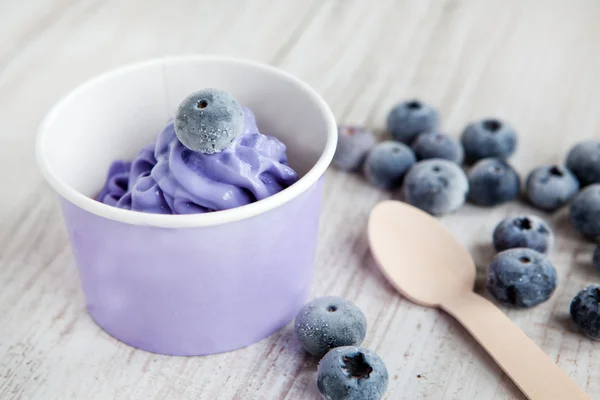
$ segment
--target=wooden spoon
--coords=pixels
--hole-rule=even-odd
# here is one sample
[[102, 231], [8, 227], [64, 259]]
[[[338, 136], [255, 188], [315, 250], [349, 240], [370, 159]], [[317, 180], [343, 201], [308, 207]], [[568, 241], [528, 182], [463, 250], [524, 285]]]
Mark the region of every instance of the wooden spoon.
[[425, 306], [441, 308], [457, 319], [487, 351], [527, 397], [533, 400], [589, 400], [588, 396], [522, 331], [495, 305], [473, 291], [476, 273], [475, 264], [466, 249], [458, 243], [449, 230], [428, 214], [416, 208], [397, 201], [385, 201], [376, 206], [370, 214], [368, 233], [372, 252], [383, 273], [394, 287], [411, 301]]

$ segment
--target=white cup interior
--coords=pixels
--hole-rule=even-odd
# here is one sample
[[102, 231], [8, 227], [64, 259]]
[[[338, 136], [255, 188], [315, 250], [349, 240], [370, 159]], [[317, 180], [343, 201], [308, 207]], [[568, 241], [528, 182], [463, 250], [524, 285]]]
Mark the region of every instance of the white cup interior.
[[[190, 56], [155, 60], [119, 69], [100, 76], [81, 86], [56, 105], [46, 118], [40, 129], [37, 146], [38, 159], [43, 173], [55, 189], [68, 200], [113, 219], [122, 219], [123, 215], [110, 215], [112, 211], [97, 209], [97, 205], [82, 204], [101, 189], [111, 162], [118, 159], [132, 159], [143, 145], [153, 142], [175, 111], [182, 99], [194, 91], [209, 87], [222, 89], [231, 93], [243, 105], [248, 107], [255, 113], [260, 132], [278, 137], [287, 146], [290, 165], [303, 177], [295, 186], [305, 189], [314, 182], [302, 182], [306, 180], [316, 181], [330, 163], [336, 144], [335, 120], [325, 102], [305, 83], [279, 70], [262, 64], [220, 57]], [[284, 201], [297, 194], [292, 193], [277, 200]]]

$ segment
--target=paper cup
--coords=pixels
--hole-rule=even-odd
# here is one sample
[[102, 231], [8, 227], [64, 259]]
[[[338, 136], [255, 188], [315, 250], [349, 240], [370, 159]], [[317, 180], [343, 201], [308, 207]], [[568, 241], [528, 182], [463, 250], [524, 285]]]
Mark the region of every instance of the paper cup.
[[[257, 63], [221, 57], [190, 56], [154, 60], [112, 71], [87, 82], [68, 95], [51, 110], [41, 125], [36, 146], [37, 157], [42, 173], [58, 194], [90, 315], [108, 333], [122, 342], [152, 352], [174, 355], [202, 355], [227, 351], [247, 346], [277, 331], [291, 320], [307, 298], [312, 275], [320, 209], [322, 176], [333, 157], [337, 136], [335, 120], [324, 100], [305, 83], [278, 69]], [[155, 140], [184, 97], [207, 86], [229, 91], [242, 104], [254, 111], [260, 131], [277, 137], [287, 145], [290, 164], [302, 177], [296, 184], [266, 199], [235, 209], [195, 215], [160, 215], [119, 209], [93, 200], [103, 185], [110, 162], [117, 159], [132, 159], [142, 146]]]

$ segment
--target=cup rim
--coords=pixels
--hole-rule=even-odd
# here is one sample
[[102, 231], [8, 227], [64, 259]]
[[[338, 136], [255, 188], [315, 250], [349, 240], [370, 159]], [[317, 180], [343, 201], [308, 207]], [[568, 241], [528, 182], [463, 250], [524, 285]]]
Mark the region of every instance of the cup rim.
[[[59, 195], [80, 208], [98, 216], [128, 224], [170, 228], [203, 227], [224, 224], [250, 218], [274, 209], [292, 200], [308, 190], [318, 181], [332, 161], [337, 143], [337, 127], [333, 113], [325, 101], [310, 85], [289, 73], [275, 67], [262, 63], [233, 57], [208, 55], [184, 55], [156, 58], [120, 67], [103, 73], [81, 84], [67, 94], [56, 103], [45, 116], [38, 129], [35, 146], [36, 159], [43, 176]], [[156, 214], [123, 209], [105, 204], [82, 194], [69, 185], [52, 171], [44, 154], [44, 146], [49, 126], [69, 100], [91, 87], [119, 75], [134, 72], [156, 64], [176, 63], [177, 62], [223, 62], [261, 69], [289, 81], [308, 96], [318, 107], [327, 125], [327, 137], [325, 147], [318, 160], [307, 173], [291, 186], [265, 199], [231, 209], [198, 214]]]

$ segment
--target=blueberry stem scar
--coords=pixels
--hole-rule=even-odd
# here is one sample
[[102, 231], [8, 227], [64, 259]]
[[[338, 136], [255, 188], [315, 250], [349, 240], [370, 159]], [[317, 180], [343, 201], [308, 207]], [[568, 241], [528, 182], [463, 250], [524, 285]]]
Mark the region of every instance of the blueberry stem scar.
[[407, 107], [410, 109], [417, 109], [421, 108], [421, 103], [417, 101], [411, 101], [407, 103]]
[[557, 166], [553, 166], [550, 170], [550, 174], [554, 176], [557, 176], [562, 177], [563, 175], [562, 171]]
[[517, 225], [519, 229], [524, 230], [528, 230], [532, 229], [532, 224], [530, 219], [525, 217], [524, 218], [520, 218], [515, 220], [515, 225]]
[[364, 354], [360, 352], [353, 356], [347, 356], [343, 358], [344, 364], [344, 369], [348, 371], [351, 376], [358, 379], [369, 378], [370, 374], [374, 369], [365, 361]]
[[496, 120], [492, 119], [487, 120], [483, 121], [483, 127], [487, 130], [491, 132], [495, 132], [499, 130], [501, 127], [502, 126], [500, 122]]

